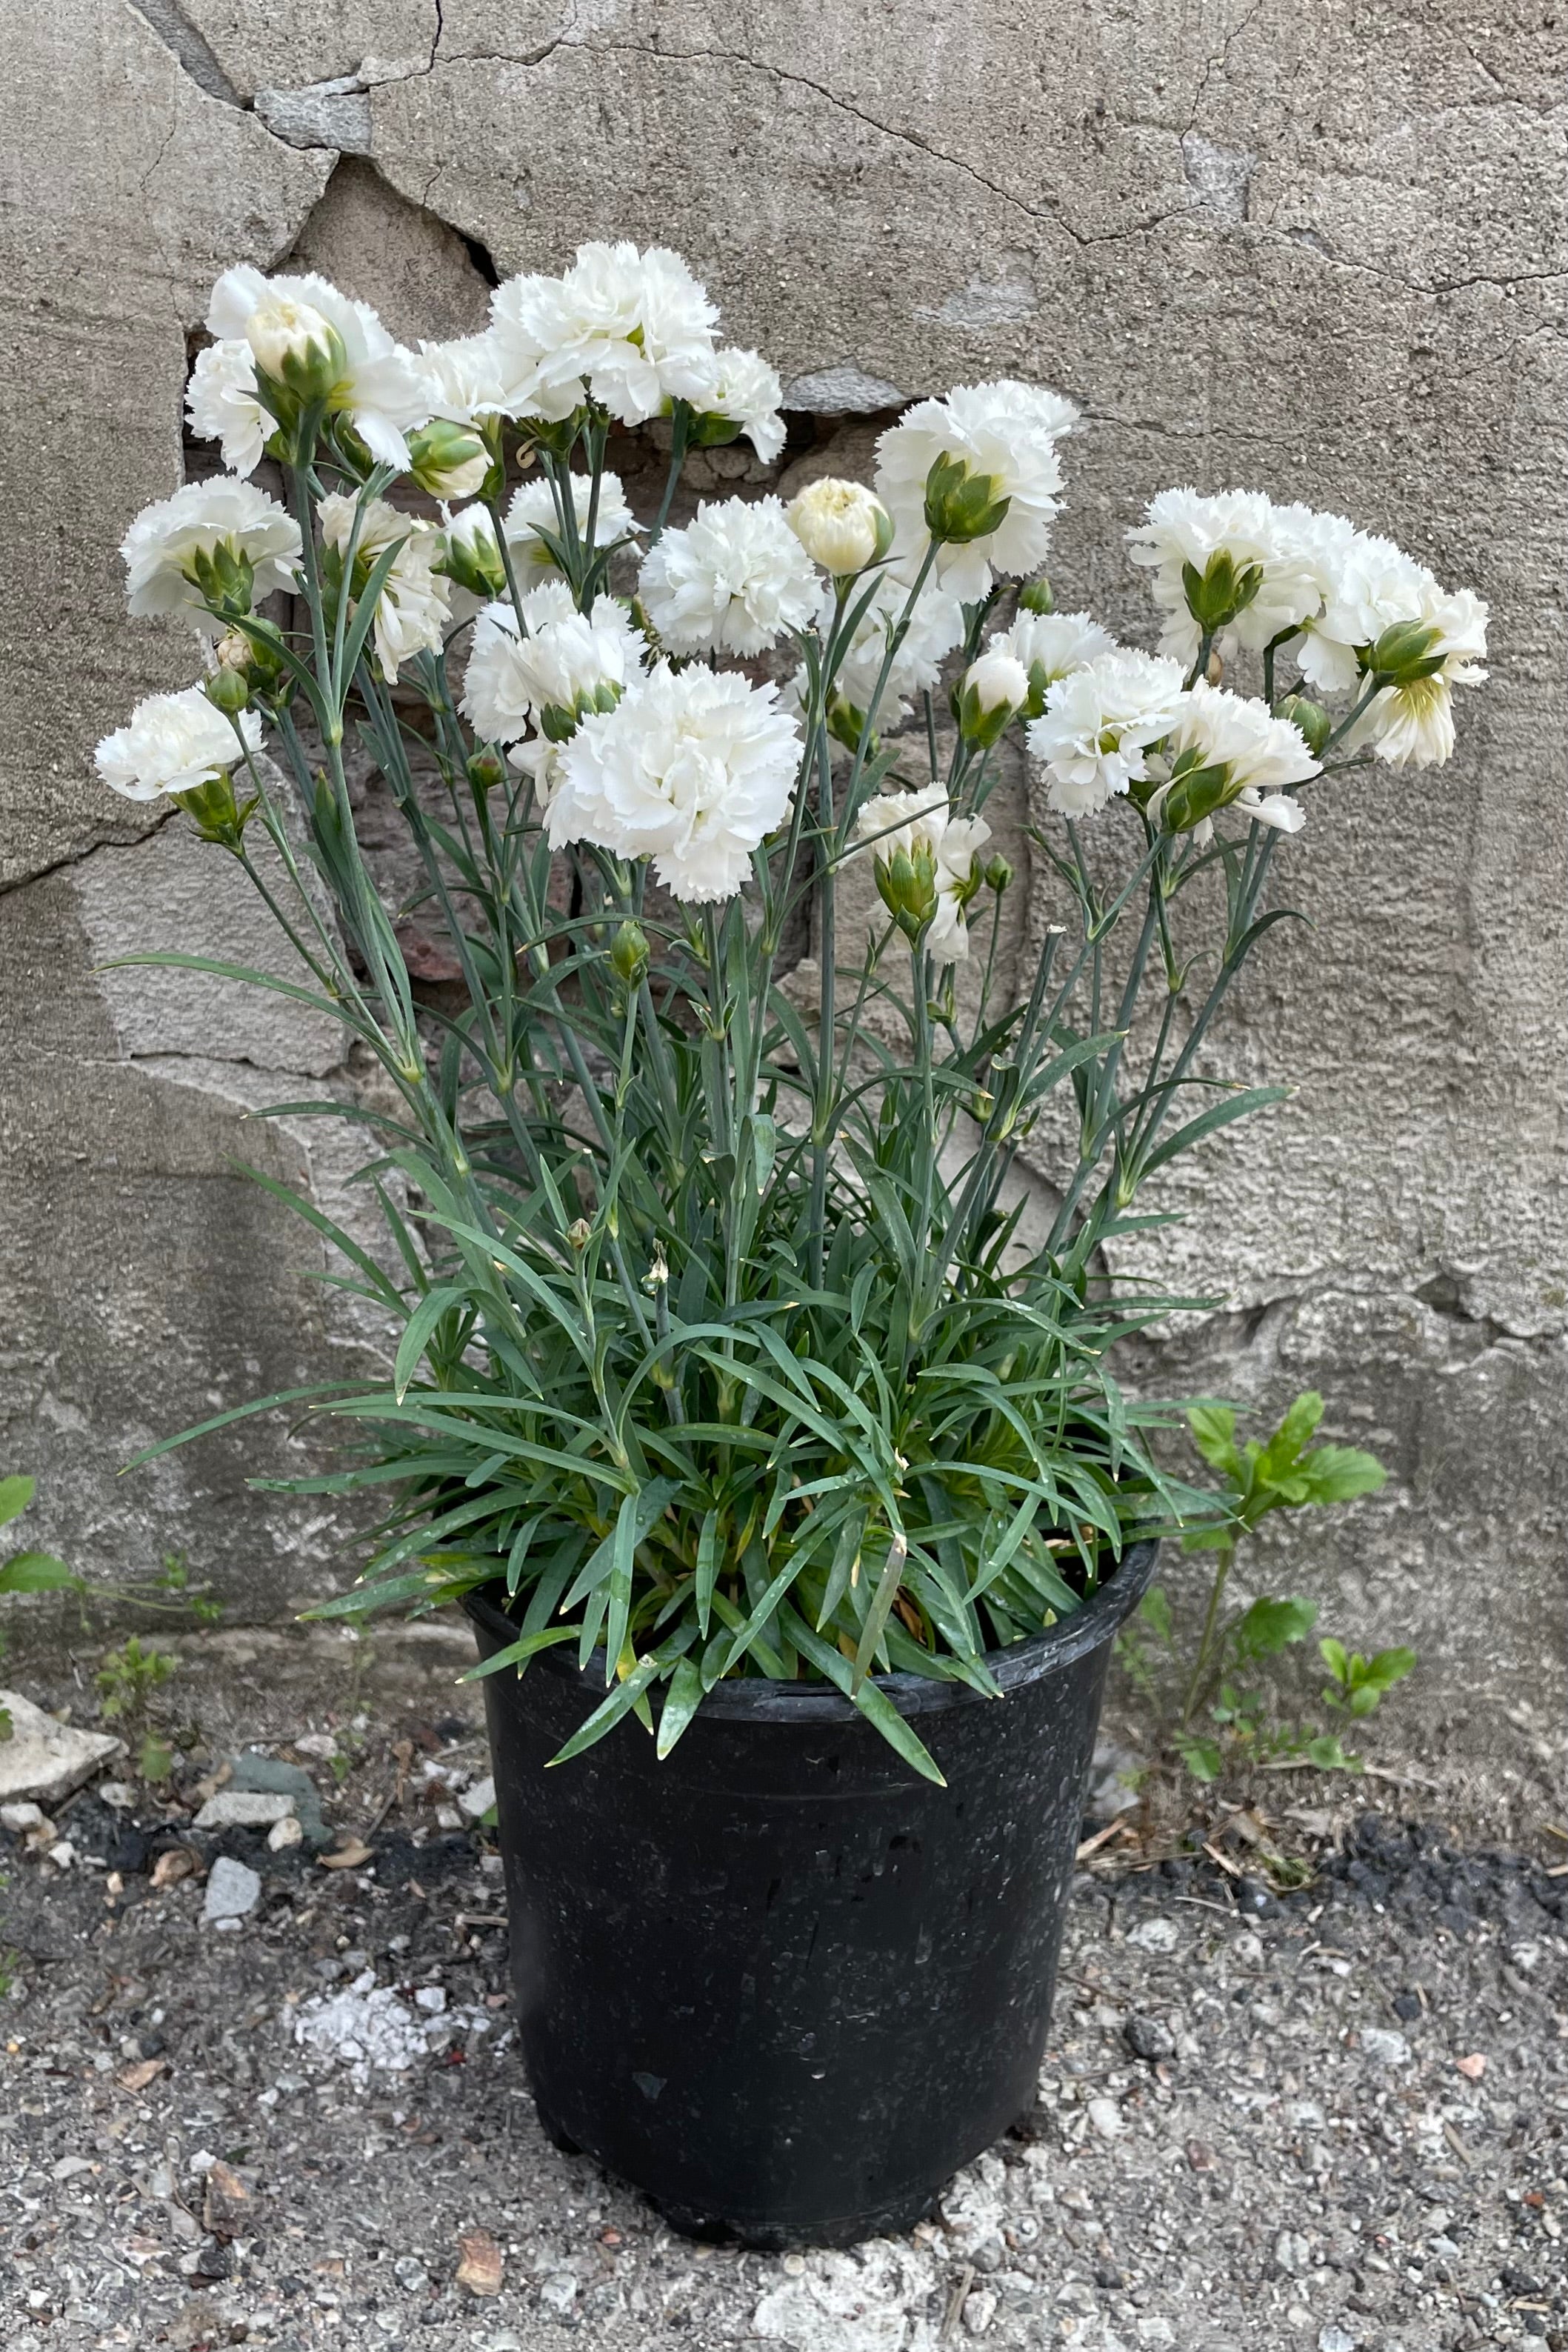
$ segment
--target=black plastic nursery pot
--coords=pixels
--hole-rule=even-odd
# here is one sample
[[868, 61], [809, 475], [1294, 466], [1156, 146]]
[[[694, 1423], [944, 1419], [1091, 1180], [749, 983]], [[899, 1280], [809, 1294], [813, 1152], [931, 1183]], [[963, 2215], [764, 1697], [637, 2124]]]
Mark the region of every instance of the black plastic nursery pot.
[[[943, 1790], [915, 1774], [844, 1697], [819, 1684], [738, 1680], [718, 1685], [665, 1761], [630, 1717], [579, 1759], [549, 1770], [547, 1762], [603, 1696], [603, 1658], [584, 1676], [562, 1649], [540, 1653], [520, 1680], [505, 1671], [485, 1680], [522, 2049], [544, 2129], [643, 2190], [678, 2230], [769, 2248], [842, 2244], [914, 2225], [951, 2177], [1032, 2108], [1085, 1790], [1113, 1638], [1152, 1580], [1158, 1546], [1131, 1548], [1092, 1601], [1039, 1637], [988, 1656], [1005, 1700], [903, 1674], [881, 1681], [946, 1775]], [[477, 1592], [466, 1603], [486, 1657], [517, 1635], [494, 1601]]]

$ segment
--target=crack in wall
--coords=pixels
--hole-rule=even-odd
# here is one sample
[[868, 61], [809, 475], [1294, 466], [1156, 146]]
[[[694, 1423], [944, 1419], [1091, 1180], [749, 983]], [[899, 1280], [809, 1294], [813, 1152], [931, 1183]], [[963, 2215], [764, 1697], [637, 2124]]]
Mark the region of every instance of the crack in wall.
[[188, 21], [173, 0], [129, 0], [129, 5], [144, 20], [188, 75], [205, 94], [237, 110], [248, 110], [203, 34]]

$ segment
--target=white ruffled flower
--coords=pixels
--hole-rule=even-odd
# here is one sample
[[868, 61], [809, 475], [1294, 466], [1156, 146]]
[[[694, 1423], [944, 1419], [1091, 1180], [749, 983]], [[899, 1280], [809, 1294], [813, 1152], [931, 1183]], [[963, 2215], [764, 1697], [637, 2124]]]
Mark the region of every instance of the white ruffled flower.
[[1176, 660], [1124, 649], [1101, 656], [1057, 681], [1049, 690], [1042, 714], [1028, 727], [1028, 748], [1049, 772], [1048, 806], [1070, 818], [1095, 814], [1149, 773], [1145, 755], [1149, 748], [1170, 732], [1183, 709], [1183, 669]]
[[796, 782], [802, 745], [794, 723], [779, 707], [775, 687], [753, 687], [740, 674], [695, 667], [677, 673], [661, 663], [632, 686], [612, 713], [586, 716], [562, 752], [546, 820], [552, 847], [584, 839], [628, 858], [653, 856], [658, 879], [685, 902], [704, 903], [727, 898], [739, 889], [750, 871], [751, 855], [786, 817]]
[[[978, 887], [976, 869], [980, 852], [992, 835], [984, 819], [954, 817], [949, 801], [938, 786], [930, 789], [873, 794], [859, 811], [852, 836], [854, 845], [871, 848], [881, 892], [892, 911], [903, 908], [915, 921], [929, 919], [924, 935], [925, 946], [938, 963], [962, 961], [970, 951], [964, 909]], [[895, 860], [904, 858], [915, 878], [894, 877]]]
[[1077, 408], [1053, 391], [1009, 379], [954, 389], [945, 400], [926, 400], [913, 406], [878, 442], [877, 489], [894, 519], [899, 543], [922, 552], [927, 541], [925, 508], [927, 476], [938, 457], [965, 462], [972, 475], [990, 478], [996, 498], [1009, 499], [1008, 510], [996, 530], [983, 538], [941, 548], [936, 565], [944, 583], [965, 603], [983, 598], [995, 572], [1021, 576], [1043, 563], [1063, 478], [1056, 445], [1078, 419]]
[[877, 496], [862, 483], [831, 476], [820, 478], [797, 495], [785, 509], [788, 521], [810, 556], [837, 579], [858, 573], [889, 551], [893, 536], [892, 519]]
[[1468, 589], [1447, 594], [1433, 583], [1424, 593], [1415, 619], [1437, 631], [1427, 658], [1442, 657], [1442, 667], [1428, 676], [1384, 688], [1353, 726], [1346, 740], [1348, 749], [1369, 746], [1379, 759], [1392, 765], [1428, 766], [1445, 763], [1456, 746], [1451, 686], [1483, 682], [1489, 673], [1479, 665], [1487, 651], [1488, 605]]
[[1230, 490], [1208, 497], [1184, 486], [1161, 491], [1150, 503], [1144, 521], [1127, 533], [1132, 561], [1152, 570], [1151, 591], [1163, 620], [1159, 649], [1190, 666], [1200, 647], [1201, 629], [1188, 604], [1183, 570], [1189, 565], [1201, 577], [1213, 558], [1228, 559], [1238, 579], [1255, 570], [1261, 575], [1253, 597], [1218, 633], [1217, 643], [1222, 654], [1237, 646], [1257, 651], [1319, 610], [1322, 591], [1289, 512], [1276, 508], [1263, 493]]
[[1307, 681], [1322, 693], [1344, 693], [1355, 688], [1361, 677], [1356, 649], [1372, 643], [1390, 625], [1420, 618], [1426, 599], [1439, 593], [1433, 574], [1387, 539], [1354, 530], [1340, 517], [1320, 516], [1299, 520], [1295, 526], [1304, 559], [1318, 562], [1322, 585], [1321, 610], [1312, 618], [1293, 650]]
[[190, 428], [199, 439], [219, 441], [224, 464], [239, 476], [249, 476], [259, 463], [276, 424], [257, 398], [254, 364], [248, 343], [219, 341], [198, 353], [187, 389], [185, 405]]
[[[160, 796], [196, 790], [214, 775], [227, 772], [242, 756], [242, 744], [229, 718], [216, 709], [199, 688], [154, 695], [138, 703], [128, 724], [99, 740], [94, 757], [100, 778], [110, 788], [133, 802], [147, 803]], [[261, 744], [261, 724], [255, 712], [246, 710], [237, 719], [246, 748], [253, 751]]]
[[292, 589], [302, 547], [298, 525], [280, 504], [247, 479], [219, 477], [184, 485], [170, 498], [146, 507], [134, 520], [120, 549], [128, 569], [128, 607], [135, 617], [183, 616], [209, 636], [221, 634], [227, 624], [208, 613], [196, 573], [221, 549], [232, 562], [248, 562], [252, 572], [252, 604], [278, 590]]
[[774, 497], [753, 502], [734, 499], [717, 504], [701, 503], [691, 525], [666, 531], [643, 562], [638, 592], [661, 640], [673, 651], [683, 654], [726, 652], [747, 657], [764, 651], [788, 631], [810, 626], [821, 599], [821, 578]]
[[[546, 476], [537, 475], [518, 486], [504, 516], [504, 527], [520, 591], [559, 574], [553, 557], [538, 534], [541, 530], [559, 538], [559, 524], [552, 485]], [[601, 476], [593, 543], [600, 550], [640, 530], [617, 476], [606, 470]], [[585, 541], [591, 499], [591, 476], [574, 472], [570, 477], [574, 512], [580, 535]]]
[[988, 641], [990, 650], [1009, 653], [1030, 677], [1031, 689], [1040, 697], [1061, 677], [1116, 649], [1112, 635], [1085, 613], [1040, 614], [1023, 610], [1007, 630], [992, 634]]
[[[217, 408], [226, 416], [238, 399], [256, 396], [255, 365], [279, 356], [287, 320], [307, 314], [325, 321], [342, 343], [343, 367], [328, 397], [332, 411], [346, 414], [373, 458], [404, 470], [410, 462], [404, 430], [427, 420], [431, 413], [430, 389], [420, 360], [396, 343], [370, 307], [346, 298], [328, 281], [313, 274], [267, 277], [246, 264], [225, 271], [214, 287], [206, 320], [208, 331], [230, 351], [208, 372], [220, 381], [211, 387], [204, 383], [199, 405], [204, 415]], [[258, 440], [242, 424], [224, 442], [225, 462], [242, 474], [253, 470], [273, 421], [263, 413]], [[194, 379], [189, 408], [193, 429], [201, 431]], [[250, 368], [247, 388], [241, 356]]]
[[[714, 353], [711, 373], [699, 396], [687, 395], [694, 409], [704, 418], [718, 419], [734, 425], [750, 440], [758, 458], [770, 464], [783, 450], [787, 432], [779, 410], [781, 385], [778, 373], [757, 352], [726, 346]], [[717, 436], [703, 436], [705, 443]]]
[[[394, 683], [402, 664], [421, 651], [440, 652], [451, 616], [448, 581], [433, 568], [442, 554], [443, 534], [435, 527], [398, 509], [383, 499], [372, 499], [365, 505], [354, 545], [356, 562], [373, 562], [387, 548], [398, 542], [399, 550], [377, 602], [373, 630], [377, 656], [385, 681]], [[355, 525], [356, 499], [333, 492], [320, 501], [319, 511], [323, 540], [340, 558], [346, 561]]]
[[515, 742], [547, 710], [572, 715], [591, 707], [604, 689], [616, 697], [636, 675], [644, 643], [621, 602], [609, 595], [598, 597], [589, 615], [578, 611], [566, 583], [554, 579], [524, 594], [522, 603], [527, 635], [520, 634], [511, 604], [498, 602], [486, 608], [476, 623], [461, 706], [483, 739], [507, 744]]
[[426, 380], [431, 415], [468, 425], [490, 415], [508, 414], [504, 363], [499, 340], [493, 328], [469, 336], [439, 342], [421, 341], [419, 362]]
[[966, 696], [973, 695], [977, 710], [986, 715], [1004, 708], [1014, 711], [1021, 709], [1029, 698], [1030, 681], [1028, 671], [1009, 647], [993, 641], [986, 652], [976, 659], [963, 674], [961, 691]]
[[624, 425], [636, 425], [660, 414], [677, 397], [698, 402], [714, 377], [715, 307], [679, 256], [663, 247], [641, 251], [631, 243], [591, 242], [580, 247], [572, 264], [559, 278], [535, 274], [514, 278], [498, 289], [492, 303], [514, 415], [568, 415], [584, 398], [584, 386]]
[[[1164, 743], [1161, 756], [1167, 766], [1176, 766], [1188, 753], [1192, 768], [1224, 772], [1214, 807], [1230, 807], [1256, 822], [1290, 834], [1302, 829], [1306, 813], [1285, 788], [1306, 782], [1322, 771], [1296, 725], [1273, 714], [1265, 701], [1215, 688], [1200, 678], [1184, 696], [1177, 721]], [[1158, 823], [1177, 783], [1166, 782], [1149, 797], [1148, 815]], [[1207, 815], [1193, 828], [1201, 839], [1207, 837]]]

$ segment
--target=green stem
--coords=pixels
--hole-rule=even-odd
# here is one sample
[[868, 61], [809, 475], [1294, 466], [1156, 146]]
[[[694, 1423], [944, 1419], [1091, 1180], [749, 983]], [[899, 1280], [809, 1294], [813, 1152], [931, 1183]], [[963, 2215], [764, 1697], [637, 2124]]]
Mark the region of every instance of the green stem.
[[1180, 1719], [1181, 1728], [1186, 1729], [1201, 1696], [1209, 1673], [1222, 1597], [1234, 1559], [1234, 1545], [1220, 1551], [1212, 1584], [1197, 1653], [1186, 1692]]

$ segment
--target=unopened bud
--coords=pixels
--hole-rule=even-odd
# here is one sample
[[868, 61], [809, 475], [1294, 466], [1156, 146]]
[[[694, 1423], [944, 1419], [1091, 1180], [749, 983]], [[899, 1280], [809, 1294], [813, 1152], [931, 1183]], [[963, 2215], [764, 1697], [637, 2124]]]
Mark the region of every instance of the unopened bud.
[[897, 845], [890, 859], [875, 854], [873, 866], [879, 894], [899, 928], [912, 942], [919, 940], [937, 911], [936, 862], [934, 849], [926, 840], [917, 837], [912, 849]]
[[471, 593], [490, 601], [504, 595], [507, 588], [506, 568], [491, 516], [483, 505], [469, 505], [452, 517], [442, 534], [440, 549], [433, 568]]
[[220, 648], [220, 663], [203, 683], [207, 699], [216, 708], [231, 716], [246, 709], [250, 700], [250, 686], [246, 668], [223, 664]]
[[580, 1217], [568, 1225], [566, 1237], [574, 1254], [580, 1255], [586, 1249], [592, 1236], [592, 1227], [585, 1217]]
[[1010, 507], [1010, 498], [999, 494], [996, 477], [973, 471], [964, 459], [955, 459], [943, 453], [927, 472], [925, 494], [925, 521], [932, 539], [939, 543], [965, 544], [989, 535], [999, 528]]
[[1014, 868], [1004, 856], [998, 855], [989, 859], [984, 869], [984, 880], [987, 887], [998, 896], [1004, 892], [1014, 877]]
[[1395, 624], [1381, 634], [1364, 657], [1364, 671], [1390, 684], [1408, 684], [1435, 674], [1443, 667], [1444, 655], [1432, 652], [1441, 635], [1437, 628], [1418, 619]]
[[853, 575], [887, 554], [894, 528], [886, 508], [864, 484], [828, 476], [808, 486], [786, 508], [786, 519], [810, 557], [836, 577]]
[[1205, 669], [1205, 677], [1209, 686], [1218, 688], [1221, 683], [1224, 673], [1224, 663], [1217, 648], [1211, 650]]
[[407, 436], [413, 479], [433, 498], [447, 499], [473, 497], [480, 491], [491, 469], [491, 454], [476, 433], [447, 419], [437, 417]]
[[199, 786], [172, 793], [171, 797], [193, 819], [203, 840], [236, 851], [240, 849], [244, 827], [258, 803], [254, 794], [243, 805], [237, 803], [232, 776], [225, 770], [209, 775]]
[[1030, 699], [1030, 685], [1029, 673], [1016, 656], [998, 646], [977, 659], [965, 673], [958, 693], [956, 715], [963, 738], [973, 748], [988, 750], [997, 742], [1009, 722]]
[[611, 948], [611, 963], [622, 985], [629, 991], [640, 982], [647, 969], [649, 955], [647, 938], [636, 922], [626, 920], [619, 929]]
[[1262, 565], [1255, 563], [1239, 567], [1228, 549], [1216, 549], [1201, 572], [1190, 562], [1183, 564], [1182, 578], [1188, 608], [1203, 634], [1211, 634], [1230, 625], [1254, 600], [1264, 580]]
[[486, 793], [499, 788], [506, 782], [506, 769], [498, 754], [493, 749], [484, 749], [472, 755], [465, 765], [469, 783], [474, 790]]
[[829, 705], [826, 716], [828, 732], [849, 751], [859, 753], [862, 736], [866, 736], [866, 756], [873, 760], [878, 751], [878, 739], [874, 731], [866, 735], [867, 715], [841, 695], [835, 694]]
[[1055, 599], [1049, 579], [1041, 575], [1023, 585], [1019, 595], [1019, 610], [1040, 615], [1049, 615], [1056, 610]]
[[314, 307], [276, 290], [251, 313], [245, 331], [258, 371], [276, 385], [283, 386], [301, 403], [327, 402], [347, 370], [347, 354], [339, 331]]
[[1330, 713], [1320, 705], [1305, 697], [1292, 695], [1285, 698], [1278, 707], [1278, 716], [1294, 725], [1301, 735], [1312, 758], [1321, 758], [1332, 730], [1333, 722]]

